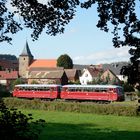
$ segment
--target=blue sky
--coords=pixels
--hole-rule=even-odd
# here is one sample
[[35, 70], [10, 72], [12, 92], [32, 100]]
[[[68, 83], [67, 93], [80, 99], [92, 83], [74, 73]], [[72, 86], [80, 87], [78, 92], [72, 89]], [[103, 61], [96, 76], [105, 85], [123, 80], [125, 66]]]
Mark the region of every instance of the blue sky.
[[0, 53], [3, 54], [10, 54], [15, 55], [18, 57], [22, 51], [25, 45], [27, 39], [31, 51], [34, 56], [35, 59], [57, 59], [60, 55], [64, 54], [68, 54], [72, 59], [74, 64], [95, 64], [108, 63], [122, 61], [129, 61], [130, 56], [128, 52], [129, 48], [130, 47], [115, 48], [113, 47], [112, 40], [112, 34], [110, 33], [106, 33], [97, 28], [96, 25], [98, 18], [97, 13], [96, 15], [96, 10], [93, 6], [93, 8], [86, 10], [82, 9], [78, 9], [75, 17], [66, 27], [64, 34], [59, 34], [56, 36], [50, 36], [44, 33], [42, 33], [37, 41], [32, 41], [30, 34], [31, 32], [27, 29], [25, 29], [15, 35], [12, 35], [13, 40], [12, 42], [12, 46], [5, 42], [1, 43], [0, 44]]

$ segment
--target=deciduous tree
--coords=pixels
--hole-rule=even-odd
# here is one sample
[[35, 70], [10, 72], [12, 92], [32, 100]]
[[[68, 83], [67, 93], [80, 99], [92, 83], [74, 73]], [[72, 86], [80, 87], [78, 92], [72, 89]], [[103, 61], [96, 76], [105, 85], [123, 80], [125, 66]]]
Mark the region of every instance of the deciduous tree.
[[64, 67], [65, 69], [69, 69], [73, 68], [73, 62], [69, 55], [65, 54], [61, 55], [57, 60], [57, 66], [60, 67]]

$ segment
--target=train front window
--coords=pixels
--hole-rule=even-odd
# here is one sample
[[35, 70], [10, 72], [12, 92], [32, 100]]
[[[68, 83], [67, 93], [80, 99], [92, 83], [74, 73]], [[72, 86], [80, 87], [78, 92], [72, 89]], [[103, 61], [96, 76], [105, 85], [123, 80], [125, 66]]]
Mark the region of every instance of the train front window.
[[123, 90], [120, 88], [117, 89], [118, 94], [123, 94]]

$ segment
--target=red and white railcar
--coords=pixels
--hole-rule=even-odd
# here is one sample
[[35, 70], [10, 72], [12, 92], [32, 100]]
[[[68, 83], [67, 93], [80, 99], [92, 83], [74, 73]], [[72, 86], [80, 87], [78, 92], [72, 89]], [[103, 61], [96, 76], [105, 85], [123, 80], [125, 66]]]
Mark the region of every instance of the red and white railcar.
[[62, 87], [61, 94], [61, 99], [66, 99], [81, 100], [85, 100], [102, 101], [122, 101], [124, 100], [124, 96], [123, 89], [121, 86], [111, 85], [65, 85]]
[[49, 85], [43, 84], [19, 84], [21, 85], [16, 85], [13, 92], [13, 96], [15, 97], [30, 98], [40, 98], [44, 99], [42, 98], [47, 99], [55, 99], [60, 97], [60, 91], [61, 85], [49, 84], [51, 85], [47, 84]]

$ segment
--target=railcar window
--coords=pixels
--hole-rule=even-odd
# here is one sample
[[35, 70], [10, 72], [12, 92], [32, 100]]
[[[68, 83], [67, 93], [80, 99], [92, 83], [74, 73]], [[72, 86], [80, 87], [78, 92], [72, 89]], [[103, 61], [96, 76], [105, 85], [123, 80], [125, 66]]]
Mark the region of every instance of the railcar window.
[[97, 88], [95, 88], [95, 92], [99, 92], [100, 90]]
[[40, 91], [44, 91], [44, 88], [40, 88]]
[[111, 87], [109, 90], [109, 92], [113, 92], [114, 91]]
[[26, 90], [33, 91], [35, 89], [31, 87], [30, 88], [26, 88]]
[[85, 90], [87, 89], [83, 88], [83, 92], [87, 91]]
[[115, 87], [113, 90], [114, 92], [118, 92], [118, 91]]
[[78, 88], [75, 88], [75, 91], [78, 91]]
[[81, 92], [81, 88], [78, 88], [78, 91]]
[[21, 89], [20, 88], [16, 88], [13, 90], [17, 91]]
[[51, 91], [56, 91], [56, 88], [55, 87], [51, 87], [50, 90]]
[[49, 91], [51, 89], [48, 87], [44, 87], [45, 92], [46, 91]]
[[95, 92], [95, 88], [92, 88], [92, 92]]
[[32, 90], [38, 91], [38, 87], [34, 87], [34, 89]]
[[75, 88], [68, 88], [68, 91], [75, 91]]
[[86, 91], [89, 92], [90, 91], [89, 88], [86, 88]]
[[38, 89], [39, 92], [40, 90], [40, 88], [36, 88]]
[[81, 88], [77, 88], [79, 87], [75, 88], [75, 91], [81, 91]]
[[106, 88], [102, 88], [101, 91], [102, 92], [107, 92], [107, 89]]
[[68, 89], [63, 87], [62, 90], [63, 91], [68, 91]]
[[83, 88], [84, 93], [85, 92], [88, 92], [89, 90], [89, 88]]
[[89, 88], [89, 92], [93, 92], [93, 88]]
[[21, 89], [24, 91], [26, 91], [26, 88], [24, 87]]

